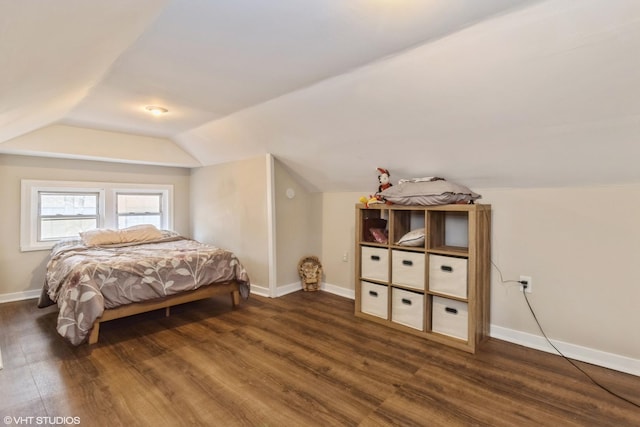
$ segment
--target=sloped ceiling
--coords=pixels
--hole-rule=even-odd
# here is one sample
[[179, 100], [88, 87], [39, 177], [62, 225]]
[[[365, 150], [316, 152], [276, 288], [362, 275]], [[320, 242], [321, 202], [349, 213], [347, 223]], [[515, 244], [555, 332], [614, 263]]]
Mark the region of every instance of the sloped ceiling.
[[[375, 187], [375, 167], [390, 168], [392, 179], [436, 175], [474, 187], [551, 186], [640, 182], [640, 169], [634, 164], [640, 153], [640, 83], [640, 3], [635, 0], [378, 0], [268, 1], [95, 1], [65, 0], [54, 2], [0, 0], [0, 53], [5, 60], [0, 72], [0, 142], [0, 152], [19, 152], [19, 146], [41, 147], [25, 153], [63, 156], [66, 149], [55, 139], [35, 142], [23, 135], [51, 125], [120, 132], [173, 141], [186, 152], [176, 166], [210, 165], [272, 153], [312, 191], [359, 191]], [[140, 162], [139, 154], [110, 156], [108, 150], [84, 147], [86, 158]], [[145, 113], [144, 105], [162, 105], [171, 111], [158, 119]], [[82, 157], [84, 153], [75, 151], [68, 156]], [[149, 163], [172, 163], [154, 158]]]

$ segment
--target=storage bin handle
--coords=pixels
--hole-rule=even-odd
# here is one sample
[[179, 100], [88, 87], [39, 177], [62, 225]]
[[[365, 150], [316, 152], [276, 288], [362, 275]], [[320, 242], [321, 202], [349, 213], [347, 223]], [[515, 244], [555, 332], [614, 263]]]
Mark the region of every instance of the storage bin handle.
[[370, 256], [371, 260], [375, 261], [379, 261], [380, 260], [380, 256], [376, 255], [372, 255]]
[[456, 314], [458, 313], [458, 310], [454, 308], [450, 307], [447, 307], [446, 306], [445, 311], [449, 313]]
[[453, 267], [445, 265], [443, 265], [440, 267], [442, 271], [449, 272], [453, 272]]
[[379, 294], [375, 291], [371, 291], [370, 289], [369, 294], [370, 296], [377, 297], [378, 295]]
[[413, 264], [414, 263], [410, 260], [403, 260], [402, 263], [403, 265], [412, 266]]
[[406, 298], [402, 298], [401, 301], [403, 304], [407, 305], [411, 305], [412, 303], [412, 301]]

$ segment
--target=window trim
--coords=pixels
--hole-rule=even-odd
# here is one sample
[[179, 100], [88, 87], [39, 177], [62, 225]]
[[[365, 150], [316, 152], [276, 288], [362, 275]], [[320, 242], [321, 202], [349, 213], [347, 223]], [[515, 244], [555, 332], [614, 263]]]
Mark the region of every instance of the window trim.
[[169, 212], [172, 203], [168, 203], [168, 199], [170, 196], [168, 192], [164, 190], [156, 188], [149, 188], [145, 189], [139, 188], [131, 188], [127, 189], [117, 188], [113, 190], [113, 204], [114, 228], [118, 228], [119, 216], [117, 209], [118, 204], [117, 201], [117, 196], [121, 194], [146, 195], [144, 194], [160, 195], [160, 203], [159, 212], [161, 220], [161, 228], [172, 228], [164, 224], [168, 222], [168, 217], [170, 217]]
[[[95, 219], [97, 228], [100, 228], [101, 215], [100, 217], [101, 201], [100, 192], [90, 191], [85, 190], [79, 191], [76, 189], [61, 191], [55, 191], [48, 189], [44, 191], [39, 189], [36, 193], [36, 202], [39, 204], [36, 208], [36, 242], [44, 242], [59, 241], [59, 239], [44, 239], [42, 235], [42, 229], [43, 221], [55, 219], [65, 220], [74, 219]], [[66, 194], [81, 195], [89, 195], [96, 198], [96, 207], [95, 214], [89, 215], [74, 215], [70, 216], [60, 215], [42, 215], [41, 211], [42, 205], [42, 194], [51, 194], [62, 195]]]
[[22, 179], [21, 184], [21, 213], [20, 236], [20, 248], [21, 252], [44, 250], [50, 250], [57, 241], [38, 241], [38, 195], [39, 191], [82, 192], [95, 192], [99, 194], [98, 222], [99, 227], [117, 229], [116, 197], [117, 193], [161, 193], [162, 228], [172, 230], [174, 226], [173, 191], [173, 185], [167, 184], [148, 184], [126, 183], [94, 182], [70, 181], [51, 181]]
[[[116, 204], [116, 222], [120, 227], [120, 219], [125, 218], [134, 218], [138, 216], [147, 216], [151, 215], [160, 217], [160, 222], [167, 215], [164, 211], [164, 194], [160, 191], [149, 192], [137, 191], [133, 192], [125, 191], [117, 191], [115, 196]], [[128, 212], [121, 212], [118, 210], [119, 204], [119, 196], [158, 196], [158, 212], [142, 212], [138, 213]]]

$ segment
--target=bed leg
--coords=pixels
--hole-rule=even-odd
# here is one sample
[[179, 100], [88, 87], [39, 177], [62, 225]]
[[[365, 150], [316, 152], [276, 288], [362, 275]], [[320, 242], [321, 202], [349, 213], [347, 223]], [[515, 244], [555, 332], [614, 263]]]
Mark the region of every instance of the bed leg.
[[232, 304], [234, 307], [240, 304], [240, 295], [239, 291], [235, 290], [231, 292]]
[[93, 326], [89, 337], [89, 342], [88, 340], [89, 345], [95, 344], [98, 342], [99, 332], [100, 322], [96, 321]]
[[165, 317], [169, 317], [170, 315], [170, 308], [168, 305], [165, 309]]

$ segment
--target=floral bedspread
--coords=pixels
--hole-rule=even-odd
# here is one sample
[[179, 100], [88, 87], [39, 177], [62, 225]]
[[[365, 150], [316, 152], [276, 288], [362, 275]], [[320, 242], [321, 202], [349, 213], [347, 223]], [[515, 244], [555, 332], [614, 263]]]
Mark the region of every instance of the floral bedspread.
[[104, 309], [162, 297], [225, 281], [235, 280], [239, 282], [241, 296], [246, 299], [249, 294], [250, 281], [247, 272], [232, 252], [181, 237], [175, 236], [158, 241], [135, 244], [111, 245], [107, 247], [87, 247], [79, 239], [60, 242], [53, 248], [48, 262], [45, 283], [39, 306], [46, 306], [45, 298], [59, 305], [57, 331], [75, 345], [82, 343], [88, 335], [95, 320], [103, 314]]

